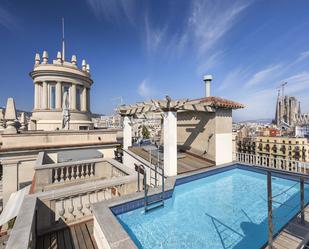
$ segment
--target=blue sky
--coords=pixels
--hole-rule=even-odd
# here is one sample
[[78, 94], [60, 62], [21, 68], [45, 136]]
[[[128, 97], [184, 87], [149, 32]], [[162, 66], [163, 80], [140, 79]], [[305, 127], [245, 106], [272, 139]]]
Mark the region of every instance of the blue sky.
[[195, 98], [204, 96], [203, 74], [213, 73], [212, 95], [229, 98], [245, 104], [246, 109], [234, 112], [235, 121], [260, 118], [273, 118], [278, 85], [284, 81], [288, 81], [285, 93], [297, 96], [302, 103], [302, 112], [309, 112], [309, 1], [269, 0], [246, 1], [192, 0], [77, 0], [68, 1], [60, 0], [47, 1], [0, 0], [0, 52], [1, 56], [0, 69], [0, 106], [5, 104], [7, 97], [14, 96], [18, 109], [31, 110], [33, 105], [33, 86], [29, 73], [33, 66], [35, 53], [46, 49], [51, 57], [55, 58], [61, 44], [61, 17], [65, 16], [66, 50], [67, 58], [76, 53], [80, 65], [83, 58], [89, 62], [94, 83], [91, 95], [92, 112], [109, 114], [119, 102], [118, 97], [122, 96], [125, 104], [152, 98], [162, 98], [167, 94], [175, 98]]

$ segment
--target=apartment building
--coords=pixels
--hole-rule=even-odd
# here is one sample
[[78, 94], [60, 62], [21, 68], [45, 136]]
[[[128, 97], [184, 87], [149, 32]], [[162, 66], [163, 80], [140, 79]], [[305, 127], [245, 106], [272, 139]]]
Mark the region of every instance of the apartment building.
[[281, 137], [261, 136], [256, 137], [250, 137], [239, 139], [237, 139], [237, 152], [266, 156], [291, 160], [295, 160], [305, 162], [309, 162], [309, 156], [308, 152], [309, 144], [307, 138], [289, 137]]

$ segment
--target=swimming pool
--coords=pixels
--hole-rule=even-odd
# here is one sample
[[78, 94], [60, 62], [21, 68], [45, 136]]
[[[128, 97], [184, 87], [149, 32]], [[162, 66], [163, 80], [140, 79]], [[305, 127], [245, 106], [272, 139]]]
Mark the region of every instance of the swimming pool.
[[[247, 170], [240, 168], [234, 168], [229, 170], [176, 186], [172, 198], [165, 201], [165, 206], [145, 214], [143, 207], [117, 216], [119, 221], [138, 247], [147, 249], [154, 248], [188, 248], [192, 249], [217, 248], [259, 248], [267, 242], [267, 189], [266, 174]], [[292, 180], [276, 177], [272, 178], [274, 234], [278, 232], [299, 210], [299, 183]], [[305, 199], [307, 204], [309, 186], [305, 184]]]

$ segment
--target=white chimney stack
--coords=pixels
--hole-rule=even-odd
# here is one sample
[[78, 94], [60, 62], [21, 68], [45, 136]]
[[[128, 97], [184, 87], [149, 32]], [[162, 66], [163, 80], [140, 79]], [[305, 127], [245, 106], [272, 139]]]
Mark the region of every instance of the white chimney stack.
[[211, 82], [213, 78], [212, 75], [205, 75], [203, 78], [203, 79], [205, 83], [205, 97], [210, 97], [210, 90]]

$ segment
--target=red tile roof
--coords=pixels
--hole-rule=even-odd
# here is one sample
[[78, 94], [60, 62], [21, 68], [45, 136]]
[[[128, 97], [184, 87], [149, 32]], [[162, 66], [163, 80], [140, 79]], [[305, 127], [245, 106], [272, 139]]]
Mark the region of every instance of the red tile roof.
[[193, 101], [199, 101], [199, 102], [204, 104], [206, 103], [210, 106], [222, 108], [225, 108], [238, 109], [246, 107], [244, 105], [237, 102], [219, 97], [215, 97], [211, 96], [212, 97], [206, 97], [198, 99], [190, 100]]

